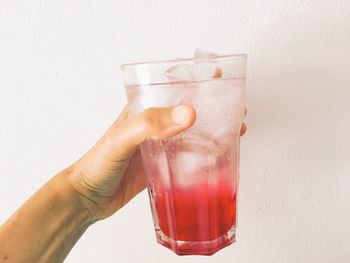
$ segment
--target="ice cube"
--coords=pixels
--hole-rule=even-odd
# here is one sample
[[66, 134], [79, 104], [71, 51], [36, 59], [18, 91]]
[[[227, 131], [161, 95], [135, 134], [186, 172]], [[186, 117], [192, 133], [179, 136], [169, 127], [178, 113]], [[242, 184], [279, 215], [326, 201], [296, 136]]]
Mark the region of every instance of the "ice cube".
[[221, 78], [222, 74], [222, 70], [217, 64], [214, 60], [213, 60], [209, 58], [214, 58], [218, 56], [218, 54], [214, 52], [202, 49], [197, 49], [195, 52], [194, 56], [195, 60], [194, 64], [192, 66], [192, 74], [194, 79], [197, 80], [206, 80], [214, 78]]
[[184, 91], [184, 87], [176, 86], [170, 86], [170, 84], [158, 84], [156, 85], [152, 85], [142, 86], [138, 87], [138, 91], [136, 95], [134, 95], [134, 99], [131, 104], [132, 110], [133, 108], [133, 113], [137, 113], [151, 107], [168, 107], [178, 105], [183, 99], [186, 93]]
[[166, 75], [170, 81], [189, 81], [193, 79], [191, 70], [191, 66], [187, 64], [181, 64], [172, 67], [167, 70], [165, 74], [167, 74]]
[[195, 50], [194, 57], [195, 59], [210, 58], [219, 56], [220, 55], [212, 51], [203, 49], [204, 48], [199, 48]]
[[199, 132], [204, 133], [211, 138], [218, 140], [224, 137], [229, 133], [232, 132], [232, 128], [238, 127], [240, 124], [243, 116], [244, 106], [244, 96], [243, 87], [234, 85], [234, 80], [218, 80], [206, 82], [199, 84], [197, 94], [193, 102], [193, 104], [197, 112], [197, 119], [194, 128]]
[[158, 76], [153, 80], [152, 84], [164, 84], [169, 82], [169, 78], [167, 77], [166, 73], [164, 73]]
[[215, 156], [210, 155], [206, 152], [201, 153], [189, 151], [181, 151], [176, 154], [175, 161], [176, 166], [174, 170], [174, 179], [177, 185], [179, 185], [182, 187], [190, 186], [199, 183], [205, 179], [211, 167], [212, 167], [216, 164], [216, 160]]
[[222, 74], [222, 70], [217, 66], [217, 63], [213, 62], [205, 61], [201, 61], [199, 62], [195, 62], [192, 66], [192, 75], [194, 80], [199, 80], [197, 81], [205, 80], [209, 80], [215, 78], [221, 78]]

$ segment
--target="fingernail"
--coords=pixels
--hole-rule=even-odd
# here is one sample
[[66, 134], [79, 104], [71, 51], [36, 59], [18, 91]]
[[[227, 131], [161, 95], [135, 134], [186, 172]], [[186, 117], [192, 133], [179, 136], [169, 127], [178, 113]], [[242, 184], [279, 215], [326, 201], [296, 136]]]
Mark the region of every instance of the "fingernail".
[[172, 109], [171, 114], [172, 122], [175, 124], [180, 125], [185, 124], [188, 120], [188, 115], [189, 111], [187, 107], [183, 105], [179, 105]]

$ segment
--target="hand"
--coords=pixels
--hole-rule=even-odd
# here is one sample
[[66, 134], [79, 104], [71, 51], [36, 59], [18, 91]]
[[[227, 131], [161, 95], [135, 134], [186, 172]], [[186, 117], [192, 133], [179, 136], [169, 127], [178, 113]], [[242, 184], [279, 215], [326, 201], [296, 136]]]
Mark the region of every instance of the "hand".
[[[69, 179], [79, 198], [83, 205], [89, 212], [93, 221], [105, 218], [111, 215], [123, 206], [146, 187], [146, 181], [140, 153], [138, 145], [146, 139], [162, 139], [173, 136], [187, 129], [194, 123], [196, 116], [195, 111], [191, 106], [185, 105], [168, 108], [150, 108], [128, 119], [128, 111], [126, 107], [118, 118], [99, 141], [79, 160], [70, 168]], [[241, 135], [246, 131], [246, 127], [243, 123], [241, 130]]]

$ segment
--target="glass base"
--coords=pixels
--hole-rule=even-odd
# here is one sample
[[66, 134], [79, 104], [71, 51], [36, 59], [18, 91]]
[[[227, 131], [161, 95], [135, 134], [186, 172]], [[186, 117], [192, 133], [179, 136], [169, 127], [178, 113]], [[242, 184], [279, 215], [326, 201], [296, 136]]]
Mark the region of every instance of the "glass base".
[[178, 241], [171, 239], [166, 235], [159, 229], [156, 230], [157, 242], [171, 250], [178, 255], [204, 255], [209, 256], [214, 254], [218, 251], [227, 246], [228, 246], [236, 241], [236, 228], [234, 225], [227, 233], [213, 240], [205, 241], [197, 241], [193, 242], [189, 241]]

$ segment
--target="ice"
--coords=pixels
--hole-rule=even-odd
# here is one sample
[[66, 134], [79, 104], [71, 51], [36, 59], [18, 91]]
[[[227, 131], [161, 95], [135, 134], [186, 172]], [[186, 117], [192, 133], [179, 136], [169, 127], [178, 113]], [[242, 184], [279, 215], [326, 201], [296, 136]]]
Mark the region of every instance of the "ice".
[[171, 81], [181, 81], [202, 80], [216, 78], [220, 78], [222, 75], [222, 70], [218, 67], [216, 62], [209, 58], [214, 58], [218, 56], [218, 54], [214, 52], [203, 49], [197, 49], [194, 54], [195, 62], [191, 65], [183, 63], [172, 67], [167, 70], [164, 75]]
[[195, 50], [194, 57], [195, 59], [210, 58], [219, 56], [220, 55], [212, 51], [201, 48], [199, 48]]
[[[244, 98], [243, 86], [240, 80], [226, 79], [221, 79], [223, 72], [214, 58], [218, 56], [217, 53], [203, 49], [196, 49], [194, 56], [194, 61], [191, 65], [183, 63], [168, 69], [164, 74], [170, 82], [179, 82], [184, 81], [181, 88], [173, 88], [176, 84], [168, 84], [173, 87], [168, 87], [163, 90], [146, 91], [142, 103], [146, 106], [155, 103], [159, 107], [179, 104], [180, 103], [189, 103], [193, 105], [197, 111], [197, 119], [193, 129], [197, 130], [202, 140], [210, 140], [219, 141], [233, 131], [238, 129], [241, 122], [243, 106], [242, 102]], [[225, 125], [228, 129], [222, 129], [222, 123], [228, 123], [231, 125]], [[164, 103], [156, 103], [156, 96]]]
[[202, 155], [192, 152], [181, 152], [176, 155], [177, 169], [177, 173], [180, 174], [186, 175], [193, 174], [198, 167], [202, 166], [206, 162], [206, 158]]
[[[242, 111], [244, 110], [243, 99], [244, 94], [243, 87], [234, 85], [234, 80], [217, 80], [213, 81], [209, 81], [198, 84], [198, 91], [194, 100], [193, 104], [198, 113], [196, 122], [194, 128], [200, 132], [205, 134], [210, 138], [217, 140], [219, 140], [224, 137], [234, 129], [237, 129], [241, 122], [242, 116]], [[227, 123], [227, 129], [223, 129], [222, 124]]]
[[162, 85], [158, 84], [160, 85], [156, 85], [142, 86], [138, 87], [138, 92], [133, 101], [131, 106], [135, 114], [151, 107], [168, 107], [180, 104], [180, 103], [184, 98], [186, 93], [184, 91], [184, 87], [169, 87], [167, 83]]
[[185, 64], [182, 64], [175, 66], [168, 69], [165, 73], [169, 80], [174, 81], [189, 81], [193, 79], [192, 73], [191, 70], [191, 65]]
[[[242, 118], [244, 95], [243, 89], [244, 83], [244, 79], [221, 79], [223, 72], [216, 62], [212, 58], [219, 56], [216, 53], [202, 49], [197, 49], [194, 55], [195, 61], [190, 65], [185, 62], [170, 68], [160, 76], [160, 82], [154, 85], [139, 86], [135, 92], [132, 104], [135, 113], [139, 112], [150, 107], [166, 107], [188, 103], [193, 105], [197, 112], [197, 119], [193, 127], [194, 130], [198, 131], [198, 136], [202, 137], [202, 140], [210, 140], [219, 141], [233, 131], [238, 131]], [[223, 123], [227, 123], [230, 125], [224, 125], [228, 129], [223, 129]]]
[[216, 159], [214, 155], [208, 155], [203, 152], [202, 154], [197, 152], [189, 151], [181, 151], [176, 154], [175, 161], [176, 162], [175, 167], [175, 171], [176, 177], [174, 177], [176, 184], [182, 187], [190, 186], [196, 184], [200, 183], [206, 176], [205, 174], [212, 170], [211, 167], [214, 167], [216, 163]]
[[152, 83], [155, 84], [164, 84], [169, 82], [169, 79], [165, 73], [162, 73], [162, 74], [155, 78]]
[[192, 75], [194, 80], [208, 80], [214, 78], [220, 78], [222, 75], [222, 70], [219, 68], [215, 62], [202, 61], [200, 62], [195, 62], [192, 66], [191, 71], [192, 69]]
[[196, 80], [206, 80], [214, 78], [220, 78], [222, 75], [222, 70], [217, 64], [215, 61], [210, 59], [210, 58], [214, 58], [218, 56], [218, 54], [212, 51], [207, 50], [203, 49], [197, 49], [195, 52], [194, 56], [195, 60], [194, 64], [192, 66], [192, 75], [195, 81]]

